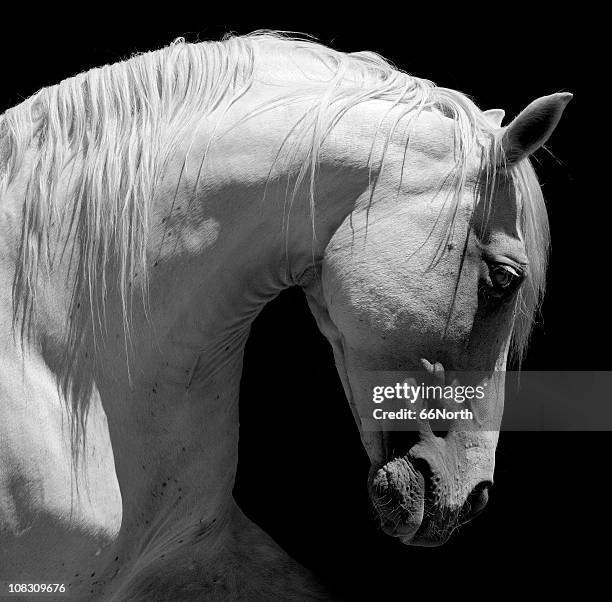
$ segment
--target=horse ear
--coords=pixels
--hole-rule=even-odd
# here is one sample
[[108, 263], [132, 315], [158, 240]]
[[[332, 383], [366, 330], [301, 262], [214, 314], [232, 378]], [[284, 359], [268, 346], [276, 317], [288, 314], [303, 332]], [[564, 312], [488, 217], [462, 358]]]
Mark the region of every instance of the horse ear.
[[496, 127], [501, 127], [502, 122], [505, 115], [505, 111], [501, 109], [492, 109], [484, 111], [483, 110], [483, 114], [492, 125]]
[[539, 98], [526, 107], [503, 131], [502, 144], [507, 164], [511, 165], [527, 157], [544, 144], [555, 129], [568, 102], [572, 99], [573, 95], [569, 93], [558, 93]]

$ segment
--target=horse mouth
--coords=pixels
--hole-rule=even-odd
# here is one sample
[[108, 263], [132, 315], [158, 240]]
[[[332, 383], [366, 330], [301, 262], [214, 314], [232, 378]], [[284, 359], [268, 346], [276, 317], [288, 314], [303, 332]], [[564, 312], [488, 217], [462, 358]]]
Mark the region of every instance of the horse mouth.
[[468, 520], [462, 511], [446, 509], [441, 503], [442, 497], [441, 492], [442, 486], [441, 479], [432, 473], [428, 465], [421, 461], [402, 457], [391, 460], [377, 470], [372, 469], [370, 479], [370, 497], [379, 515], [382, 529], [385, 534], [399, 539], [403, 544], [421, 546], [439, 546], [446, 543], [454, 530]]

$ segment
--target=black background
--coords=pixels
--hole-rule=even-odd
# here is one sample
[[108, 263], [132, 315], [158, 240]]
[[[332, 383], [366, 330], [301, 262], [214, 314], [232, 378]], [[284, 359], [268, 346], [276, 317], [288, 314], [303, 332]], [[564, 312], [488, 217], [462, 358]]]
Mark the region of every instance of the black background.
[[[409, 597], [418, 591], [436, 595], [452, 590], [485, 597], [517, 586], [527, 592], [572, 584], [588, 587], [599, 577], [597, 544], [608, 541], [609, 469], [609, 433], [502, 433], [497, 455], [496, 481], [487, 510], [440, 549], [407, 548], [380, 533], [366, 494], [368, 462], [334, 368], [331, 350], [316, 329], [300, 290], [291, 289], [267, 306], [255, 323], [247, 346], [241, 396], [241, 451], [235, 495], [245, 511], [299, 561], [308, 566], [338, 592], [350, 598]], [[609, 70], [604, 70], [606, 37], [599, 30], [601, 14], [552, 14], [536, 17], [532, 10], [514, 8], [494, 16], [487, 10], [475, 15], [439, 7], [424, 16], [386, 6], [380, 15], [330, 22], [328, 16], [260, 19], [248, 22], [195, 15], [177, 27], [158, 18], [153, 27], [145, 18], [126, 24], [124, 14], [100, 24], [92, 15], [87, 25], [47, 24], [39, 13], [37, 30], [5, 24], [1, 42], [2, 69], [0, 109], [11, 107], [39, 89], [86, 69], [125, 58], [133, 53], [159, 48], [182, 34], [190, 41], [217, 39], [229, 31], [240, 33], [266, 28], [307, 32], [341, 51], [375, 50], [408, 72], [470, 94], [482, 108], [503, 108], [510, 118], [536, 97], [558, 91], [572, 91], [575, 96], [548, 145], [554, 156], [541, 149], [535, 159], [549, 209], [553, 243], [546, 301], [523, 370], [609, 370], [609, 196], [604, 185], [610, 168], [606, 164], [607, 112], [604, 91]]]

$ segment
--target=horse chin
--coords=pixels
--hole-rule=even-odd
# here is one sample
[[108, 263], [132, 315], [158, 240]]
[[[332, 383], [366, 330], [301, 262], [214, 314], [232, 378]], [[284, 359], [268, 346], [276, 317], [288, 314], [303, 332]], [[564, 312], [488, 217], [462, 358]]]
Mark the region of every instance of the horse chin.
[[457, 523], [457, 517], [448, 516], [435, 505], [429, 494], [427, 470], [420, 471], [406, 456], [391, 460], [380, 468], [371, 470], [370, 479], [370, 497], [379, 515], [383, 532], [398, 539], [402, 543], [406, 545], [433, 547], [443, 545], [449, 538]]
[[399, 538], [407, 543], [414, 537], [420, 528], [423, 521], [425, 506], [425, 478], [406, 457], [402, 457], [391, 460], [377, 470], [373, 468], [371, 472], [369, 481], [370, 497], [380, 517], [382, 530], [388, 535]]

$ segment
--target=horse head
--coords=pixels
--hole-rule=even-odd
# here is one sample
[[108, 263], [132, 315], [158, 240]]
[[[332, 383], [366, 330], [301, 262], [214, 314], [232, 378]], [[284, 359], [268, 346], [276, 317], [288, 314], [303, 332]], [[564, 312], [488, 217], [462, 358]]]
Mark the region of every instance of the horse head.
[[[422, 112], [411, 124], [408, 144], [393, 158], [393, 144], [389, 145], [390, 162], [397, 161], [398, 169], [389, 168], [387, 180], [382, 174], [373, 193], [363, 195], [327, 244], [320, 276], [306, 287], [309, 303], [322, 332], [333, 346], [337, 368], [361, 431], [362, 440], [371, 461], [369, 492], [385, 532], [407, 544], [436, 545], [444, 543], [456, 526], [471, 519], [485, 507], [493, 480], [495, 454], [504, 399], [503, 375], [513, 339], [519, 349], [526, 343], [533, 313], [544, 288], [549, 226], [540, 190], [527, 157], [547, 141], [572, 95], [556, 94], [536, 100], [505, 128], [500, 127], [502, 113], [494, 111], [479, 115], [490, 127], [490, 139], [457, 170], [457, 122], [437, 111]], [[448, 421], [445, 432], [434, 431], [425, 419], [411, 432], [364, 429], [364, 419], [372, 411], [371, 371], [390, 371], [396, 374], [420, 371], [439, 383], [461, 382], [469, 377], [487, 393], [471, 407], [476, 415], [472, 421]], [[391, 175], [401, 169], [401, 184]]]

